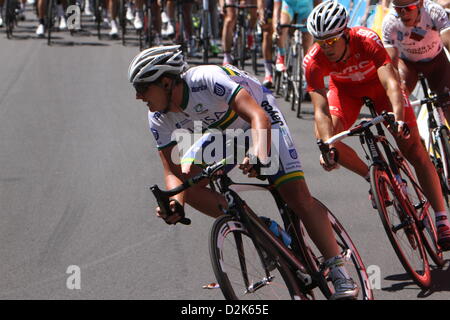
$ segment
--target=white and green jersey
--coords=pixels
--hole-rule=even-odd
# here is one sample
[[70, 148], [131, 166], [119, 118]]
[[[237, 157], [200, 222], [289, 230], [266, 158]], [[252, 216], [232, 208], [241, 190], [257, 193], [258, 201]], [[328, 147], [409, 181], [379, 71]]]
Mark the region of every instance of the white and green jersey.
[[[259, 81], [248, 74], [230, 65], [223, 67], [209, 65], [191, 68], [180, 77], [184, 80], [184, 87], [182, 105], [183, 112], [170, 112], [166, 113], [154, 112], [149, 112], [148, 116], [150, 129], [154, 136], [159, 150], [177, 143], [171, 135], [177, 129], [185, 129], [193, 133], [194, 131], [194, 124], [202, 124], [201, 131], [214, 128], [222, 130], [228, 129], [248, 129], [249, 125], [246, 121], [239, 117], [236, 112], [232, 109], [231, 104], [238, 92], [243, 88], [261, 105], [264, 97], [263, 89]], [[199, 128], [195, 128], [195, 132], [199, 132]]]
[[441, 34], [450, 30], [450, 22], [444, 9], [433, 1], [425, 0], [423, 6], [420, 10], [420, 21], [413, 27], [408, 27], [403, 24], [393, 8], [384, 19], [382, 29], [383, 43], [386, 48], [393, 47], [398, 49], [400, 58], [413, 62], [426, 62], [435, 58], [443, 49], [443, 43], [441, 38]]
[[[181, 76], [184, 81], [184, 89], [182, 107], [183, 112], [169, 112], [164, 114], [159, 112], [149, 113], [149, 124], [159, 150], [176, 144], [176, 135], [171, 135], [178, 129], [184, 129], [193, 133], [202, 132], [213, 128], [221, 130], [230, 129], [241, 129], [245, 131], [250, 128], [250, 124], [238, 116], [231, 106], [234, 98], [240, 90], [245, 89], [257, 102], [270, 118], [272, 130], [276, 130], [279, 134], [271, 134], [272, 142], [271, 154], [274, 159], [278, 159], [273, 173], [267, 176], [269, 180], [276, 188], [287, 182], [304, 178], [299, 156], [282, 113], [277, 107], [275, 99], [269, 90], [262, 86], [259, 81], [245, 72], [230, 65], [224, 67], [214, 66], [201, 66], [190, 69]], [[205, 160], [203, 154], [209, 144], [216, 140], [211, 131], [202, 135], [194, 142], [190, 146], [180, 159], [183, 164], [196, 163], [196, 159]], [[224, 139], [221, 146], [225, 149], [227, 144], [230, 140]], [[236, 164], [230, 164], [227, 170], [232, 168]], [[201, 128], [194, 128], [194, 124], [198, 127], [201, 123]]]

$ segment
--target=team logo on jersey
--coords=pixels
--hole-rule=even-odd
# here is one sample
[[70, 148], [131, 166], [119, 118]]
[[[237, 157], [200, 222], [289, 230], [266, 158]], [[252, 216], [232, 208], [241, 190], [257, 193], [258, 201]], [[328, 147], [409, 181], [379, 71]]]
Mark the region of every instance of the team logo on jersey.
[[224, 96], [226, 91], [224, 86], [218, 83], [215, 83], [214, 88], [214, 93], [219, 96]]
[[205, 85], [201, 85], [197, 87], [193, 87], [191, 88], [192, 92], [197, 92], [202, 91], [207, 89], [207, 86]]
[[152, 128], [151, 131], [156, 141], [157, 140], [159, 139], [159, 134], [157, 130]]
[[411, 32], [410, 38], [416, 41], [421, 41], [425, 36], [427, 32], [424, 30], [420, 28], [413, 28]]
[[154, 119], [157, 120], [161, 117], [161, 113], [159, 112], [155, 112], [153, 116]]
[[289, 150], [289, 151], [291, 158], [296, 159], [298, 158], [298, 155], [295, 149], [293, 149]]

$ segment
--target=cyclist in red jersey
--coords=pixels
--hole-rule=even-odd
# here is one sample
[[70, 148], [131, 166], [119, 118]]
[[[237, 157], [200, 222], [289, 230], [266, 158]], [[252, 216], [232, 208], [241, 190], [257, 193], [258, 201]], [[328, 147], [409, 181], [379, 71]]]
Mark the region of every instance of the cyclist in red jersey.
[[[310, 94], [314, 106], [315, 116], [316, 134], [318, 138], [326, 140], [338, 133], [348, 129], [356, 121], [363, 103], [362, 97], [369, 97], [374, 103], [378, 114], [384, 110], [394, 113], [399, 130], [395, 137], [399, 148], [415, 169], [420, 183], [436, 214], [438, 230], [439, 244], [446, 250], [450, 250], [450, 227], [438, 176], [426, 152], [421, 143], [414, 113], [405, 94], [402, 90], [390, 58], [379, 37], [374, 31], [363, 27], [347, 28], [348, 16], [346, 8], [336, 1], [329, 0], [316, 7], [308, 18], [307, 26], [316, 41], [304, 60], [305, 74], [307, 82], [307, 90]], [[341, 141], [332, 146], [338, 151], [332, 151], [330, 157], [335, 160], [339, 152], [339, 161], [326, 165], [321, 157], [321, 165], [328, 171], [337, 168], [338, 163], [369, 181], [369, 169], [365, 162], [361, 160], [354, 150]], [[330, 76], [328, 93], [324, 81], [325, 76]]]

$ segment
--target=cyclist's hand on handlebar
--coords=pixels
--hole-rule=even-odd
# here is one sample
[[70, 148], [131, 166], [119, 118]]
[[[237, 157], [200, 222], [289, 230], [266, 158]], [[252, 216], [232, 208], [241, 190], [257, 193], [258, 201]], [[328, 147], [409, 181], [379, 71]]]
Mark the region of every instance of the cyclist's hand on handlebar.
[[396, 137], [398, 137], [402, 139], [409, 139], [410, 135], [410, 130], [408, 124], [403, 121], [397, 121], [395, 122], [396, 126]]
[[261, 168], [263, 165], [256, 156], [249, 155], [244, 158], [243, 162], [239, 165], [239, 169], [243, 170], [243, 174], [247, 175], [251, 178], [255, 177], [261, 180], [265, 180], [265, 176], [261, 176]]
[[329, 172], [335, 169], [339, 168], [338, 159], [338, 152], [336, 148], [333, 147], [329, 149], [329, 150], [324, 156], [323, 152], [320, 156], [320, 163], [325, 170]]
[[256, 177], [260, 174], [257, 172], [257, 168], [255, 168], [255, 164], [251, 164], [250, 162], [250, 158], [248, 156], [244, 158], [243, 162], [239, 165], [239, 169], [241, 169], [244, 175], [248, 175], [248, 177]]
[[161, 218], [168, 224], [170, 225], [175, 224], [179, 222], [183, 219], [185, 218], [185, 216], [184, 207], [175, 199], [170, 199], [169, 202], [170, 214], [165, 214], [162, 212], [160, 207], [156, 207], [156, 215]]

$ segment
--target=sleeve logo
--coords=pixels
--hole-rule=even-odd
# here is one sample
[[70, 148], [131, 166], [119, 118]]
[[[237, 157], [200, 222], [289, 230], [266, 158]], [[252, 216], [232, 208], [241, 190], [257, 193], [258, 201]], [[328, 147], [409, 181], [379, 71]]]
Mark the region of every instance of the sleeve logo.
[[219, 96], [224, 96], [226, 91], [224, 86], [218, 83], [215, 83], [214, 88], [214, 93]]

